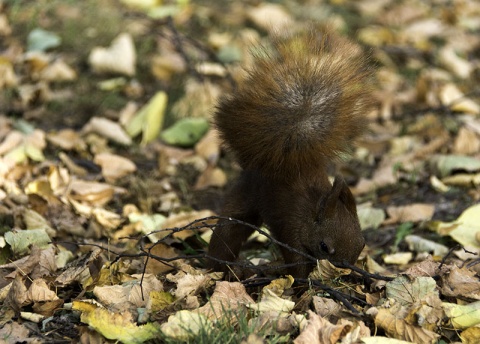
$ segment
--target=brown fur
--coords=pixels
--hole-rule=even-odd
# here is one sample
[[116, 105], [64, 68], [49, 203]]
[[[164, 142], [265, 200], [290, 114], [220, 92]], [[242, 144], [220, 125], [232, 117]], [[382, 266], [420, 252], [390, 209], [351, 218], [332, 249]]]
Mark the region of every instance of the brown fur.
[[[328, 182], [327, 168], [330, 162], [348, 150], [353, 141], [363, 130], [365, 120], [363, 116], [368, 105], [368, 88], [366, 82], [368, 71], [355, 46], [331, 34], [310, 29], [300, 33], [275, 38], [272, 52], [263, 51], [255, 60], [255, 64], [237, 90], [220, 101], [215, 117], [215, 122], [225, 143], [236, 155], [244, 170], [237, 183], [228, 195], [222, 215], [230, 216], [257, 225], [266, 223], [275, 237], [292, 247], [321, 259], [354, 263], [364, 245], [356, 212], [355, 201], [347, 186], [341, 177], [337, 177], [333, 186]], [[218, 227], [211, 239], [209, 254], [222, 260], [235, 260], [243, 243], [253, 231], [239, 225]], [[285, 261], [289, 263], [305, 261], [303, 257], [282, 248]], [[300, 265], [288, 271], [295, 276], [306, 277], [311, 266]], [[211, 263], [215, 269], [225, 270], [221, 264]]]

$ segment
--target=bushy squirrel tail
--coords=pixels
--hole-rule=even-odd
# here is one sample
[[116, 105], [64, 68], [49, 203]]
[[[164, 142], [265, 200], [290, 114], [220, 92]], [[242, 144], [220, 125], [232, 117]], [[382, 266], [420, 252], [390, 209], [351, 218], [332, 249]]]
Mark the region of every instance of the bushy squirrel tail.
[[292, 34], [277, 34], [270, 49], [264, 47], [255, 54], [254, 65], [246, 71], [246, 78], [240, 82], [238, 88], [220, 101], [215, 116], [215, 123], [224, 142], [235, 154], [243, 169], [256, 170], [268, 176], [286, 177], [308, 175], [326, 167], [328, 163], [349, 150], [355, 138], [362, 132], [366, 122], [365, 114], [370, 103], [368, 82], [370, 71], [359, 47], [340, 37], [324, 30], [319, 31], [311, 27], [300, 32]]

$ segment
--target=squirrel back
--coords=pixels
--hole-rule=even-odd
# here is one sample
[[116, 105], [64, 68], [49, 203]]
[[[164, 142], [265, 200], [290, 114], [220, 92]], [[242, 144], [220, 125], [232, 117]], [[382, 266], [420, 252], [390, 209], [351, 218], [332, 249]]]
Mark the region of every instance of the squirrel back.
[[320, 170], [324, 170], [329, 163], [343, 153], [347, 152], [354, 139], [362, 132], [365, 122], [364, 115], [369, 102], [367, 85], [366, 81], [370, 73], [357, 47], [346, 40], [324, 31], [319, 31], [311, 28], [291, 35], [277, 35], [273, 40], [272, 50], [262, 49], [255, 57], [253, 66], [247, 70], [247, 76], [229, 96], [224, 97], [218, 106], [215, 116], [215, 123], [224, 142], [235, 154], [241, 166], [247, 170], [255, 170], [265, 175], [283, 178], [307, 177]]

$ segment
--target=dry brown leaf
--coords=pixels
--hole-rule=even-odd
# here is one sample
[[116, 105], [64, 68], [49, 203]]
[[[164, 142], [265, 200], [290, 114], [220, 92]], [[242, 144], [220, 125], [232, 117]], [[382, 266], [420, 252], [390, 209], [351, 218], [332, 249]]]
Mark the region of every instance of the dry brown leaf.
[[[201, 210], [203, 211], [180, 212], [176, 214], [173, 214], [167, 218], [165, 222], [162, 225], [162, 231], [156, 234], [158, 239], [159, 240], [163, 238], [171, 233], [171, 231], [166, 229], [173, 228], [180, 228], [185, 226], [195, 220], [207, 217], [213, 216], [215, 214], [209, 210]], [[183, 240], [195, 234], [192, 230], [188, 229], [180, 231], [173, 234], [173, 237], [178, 239]], [[205, 231], [208, 227], [195, 229], [197, 231]], [[210, 224], [211, 223], [216, 222], [211, 220]], [[200, 225], [200, 223], [197, 224]]]
[[174, 104], [171, 111], [177, 118], [194, 117], [209, 118], [214, 111], [218, 99], [221, 94], [221, 90], [219, 86], [213, 83], [205, 81], [200, 82], [192, 78], [192, 79], [187, 80], [185, 87], [185, 95]]
[[393, 309], [379, 309], [375, 317], [375, 325], [385, 330], [388, 336], [391, 337], [416, 343], [435, 343], [440, 337], [440, 335], [434, 332], [415, 326], [409, 324], [403, 319], [396, 317], [395, 313], [391, 314]]
[[113, 182], [120, 178], [130, 174], [136, 171], [136, 165], [130, 160], [121, 156], [109, 153], [101, 153], [94, 156], [94, 162], [102, 167], [102, 174], [105, 178], [107, 182]]
[[480, 283], [475, 272], [466, 268], [459, 268], [456, 266], [452, 266], [449, 274], [444, 275], [442, 278], [443, 283], [440, 285], [442, 286], [441, 291], [443, 295], [448, 296], [460, 298], [466, 298], [471, 299], [480, 300]]
[[327, 317], [332, 316], [340, 316], [342, 309], [341, 305], [335, 301], [330, 298], [328, 298], [317, 296], [313, 296], [313, 306], [315, 311], [319, 316], [327, 318]]
[[57, 300], [38, 303], [35, 303], [32, 308], [35, 313], [42, 315], [45, 317], [49, 317], [54, 315], [58, 309], [59, 310], [62, 307], [64, 303], [64, 299], [57, 299]]
[[[196, 310], [211, 320], [220, 319], [225, 316], [225, 312], [229, 312], [238, 313], [238, 311], [245, 310], [247, 305], [254, 304], [254, 300], [248, 295], [243, 284], [236, 282], [230, 282], [222, 281], [216, 283], [215, 289], [208, 303]], [[230, 317], [230, 320], [235, 320], [234, 317]]]
[[92, 117], [88, 123], [83, 127], [82, 132], [87, 133], [93, 132], [114, 142], [127, 146], [132, 144], [132, 139], [128, 135], [124, 129], [117, 123], [105, 118], [99, 117]]
[[[0, 57], [0, 90], [2, 89], [16, 86], [18, 83], [18, 78], [14, 71], [13, 64], [8, 60], [6, 58]], [[0, 23], [1, 21], [1, 13], [0, 15]]]
[[37, 102], [42, 103], [50, 101], [53, 97], [52, 92], [49, 86], [46, 82], [40, 82], [33, 85], [29, 84], [21, 84], [18, 88], [18, 93], [23, 107], [28, 108], [31, 103]]
[[220, 187], [218, 188], [224, 187], [227, 183], [227, 177], [225, 173], [222, 169], [216, 167], [208, 166], [206, 170], [202, 172], [197, 181], [194, 187], [196, 190], [200, 190], [205, 189], [209, 187]]
[[[163, 263], [155, 258], [150, 258], [147, 263], [146, 270], [148, 272], [155, 275], [161, 275], [171, 270], [175, 267], [170, 263]], [[179, 255], [174, 248], [170, 246], [163, 243], [156, 243], [153, 248], [149, 249], [149, 252], [153, 255], [167, 259], [176, 257]]]
[[361, 342], [364, 338], [368, 338], [372, 335], [369, 327], [367, 327], [363, 321], [360, 321], [353, 323], [348, 320], [344, 319], [339, 319], [337, 325], [349, 325], [354, 327], [347, 333], [346, 333], [341, 342], [347, 344], [352, 344]]
[[21, 133], [17, 131], [11, 131], [5, 138], [0, 145], [0, 155], [4, 155], [12, 150], [18, 146], [23, 142], [23, 137], [25, 136]]
[[92, 214], [96, 221], [106, 229], [110, 230], [118, 228], [119, 226], [124, 220], [120, 215], [114, 212], [106, 210], [107, 209], [101, 208], [96, 208], [92, 209]]
[[177, 50], [174, 45], [172, 41], [166, 37], [158, 37], [159, 45], [161, 48], [161, 54], [157, 55], [152, 58], [151, 67], [152, 74], [159, 80], [170, 81], [175, 74], [184, 72], [186, 68], [186, 63], [183, 57]]
[[261, 3], [260, 5], [251, 8], [247, 10], [247, 15], [250, 20], [257, 26], [265, 30], [274, 32], [282, 29], [290, 27], [294, 24], [293, 20], [291, 16], [282, 5], [278, 4], [265, 3]]
[[394, 163], [389, 158], [385, 158], [382, 162], [379, 168], [377, 168], [372, 177], [372, 181], [377, 188], [388, 185], [395, 184], [398, 178], [395, 173], [395, 171], [393, 167]]
[[73, 180], [70, 185], [70, 193], [69, 197], [74, 200], [83, 202], [87, 202], [93, 205], [102, 206], [109, 202], [112, 198], [114, 194], [114, 188], [110, 185], [104, 183], [84, 181], [82, 180]]
[[56, 82], [63, 81], [72, 81], [77, 79], [77, 74], [67, 63], [60, 59], [56, 59], [52, 64], [50, 64], [43, 69], [40, 74], [40, 79], [43, 80]]
[[305, 327], [301, 331], [300, 335], [294, 340], [294, 344], [333, 344], [338, 342], [345, 334], [351, 330], [351, 325], [335, 325], [311, 311], [308, 311], [308, 321]]
[[[305, 319], [303, 315], [279, 315], [279, 313], [275, 311], [266, 311], [268, 312], [263, 312], [257, 317], [255, 317], [249, 320], [249, 326], [255, 327], [254, 333], [275, 334], [286, 334], [290, 333], [298, 328], [301, 321]], [[303, 319], [299, 319], [300, 316]]]
[[97, 248], [91, 252], [81, 259], [76, 261], [74, 266], [70, 266], [55, 279], [56, 284], [62, 286], [66, 286], [77, 282], [82, 283], [90, 277], [90, 266], [92, 266], [92, 271], [94, 271], [93, 267], [98, 266], [102, 264], [102, 257], [103, 249]]
[[3, 304], [14, 309], [14, 310], [19, 311], [21, 307], [29, 303], [27, 299], [27, 289], [25, 285], [23, 276], [17, 275], [13, 281], [6, 298]]
[[440, 275], [441, 276], [445, 274], [450, 270], [450, 266], [443, 263], [440, 270], [440, 263], [433, 260], [432, 256], [428, 256], [426, 260], [412, 266], [403, 273], [411, 278], [418, 277], [431, 277]]
[[5, 341], [4, 343], [40, 343], [40, 341], [36, 341], [32, 340], [29, 336], [30, 331], [24, 324], [20, 324], [17, 322], [9, 322], [0, 328], [0, 338], [7, 338], [9, 342]]
[[28, 275], [33, 278], [39, 278], [50, 275], [56, 271], [55, 256], [55, 250], [53, 246], [50, 246], [46, 249], [41, 249], [33, 245], [29, 255], [22, 258], [11, 263], [5, 264], [0, 266], [2, 268], [12, 268], [16, 270], [8, 276], [13, 279], [17, 274]]
[[218, 131], [214, 129], [210, 129], [207, 133], [195, 146], [195, 150], [198, 155], [202, 157], [210, 164], [215, 166], [218, 160], [220, 153], [220, 140], [218, 136]]
[[[118, 310], [127, 309], [133, 311], [137, 308], [146, 306], [150, 299], [150, 291], [163, 291], [163, 284], [154, 276], [150, 274], [146, 274], [143, 276], [137, 275], [135, 276], [139, 279], [130, 281], [121, 285], [99, 286], [94, 287], [93, 292], [101, 304], [112, 310]], [[140, 279], [142, 279], [142, 285], [140, 285]]]
[[337, 268], [327, 260], [318, 260], [316, 268], [310, 273], [309, 277], [313, 279], [317, 279], [322, 280], [327, 279], [334, 279], [340, 276], [344, 275], [348, 275], [351, 273], [351, 269], [341, 268]]
[[62, 129], [57, 132], [49, 133], [47, 135], [47, 140], [52, 143], [52, 144], [65, 150], [69, 150], [78, 149], [82, 151], [86, 149], [86, 145], [78, 132], [71, 129]]
[[435, 209], [435, 205], [427, 204], [416, 203], [410, 205], [394, 207], [387, 207], [387, 213], [391, 217], [384, 222], [389, 224], [396, 223], [409, 222], [407, 221], [416, 222], [430, 220], [434, 213]]
[[26, 294], [27, 299], [25, 299], [29, 302], [37, 302], [54, 301], [59, 299], [55, 292], [50, 289], [44, 279], [35, 279], [30, 286]]
[[480, 149], [480, 139], [477, 133], [467, 128], [462, 127], [457, 134], [454, 142], [453, 151], [454, 153], [468, 155], [477, 153]]
[[176, 276], [180, 275], [180, 277], [175, 279], [177, 286], [176, 290], [173, 292], [177, 299], [180, 299], [189, 295], [197, 295], [201, 291], [206, 289], [211, 286], [214, 282], [210, 276], [206, 274], [197, 274], [199, 275], [185, 274], [181, 272]]

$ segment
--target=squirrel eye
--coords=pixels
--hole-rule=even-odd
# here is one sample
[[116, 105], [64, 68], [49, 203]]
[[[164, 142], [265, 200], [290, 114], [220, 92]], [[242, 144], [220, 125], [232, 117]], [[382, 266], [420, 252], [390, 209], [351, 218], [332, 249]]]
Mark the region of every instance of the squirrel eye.
[[330, 253], [329, 250], [328, 245], [324, 242], [323, 241], [320, 243], [320, 247], [322, 251], [326, 253]]

